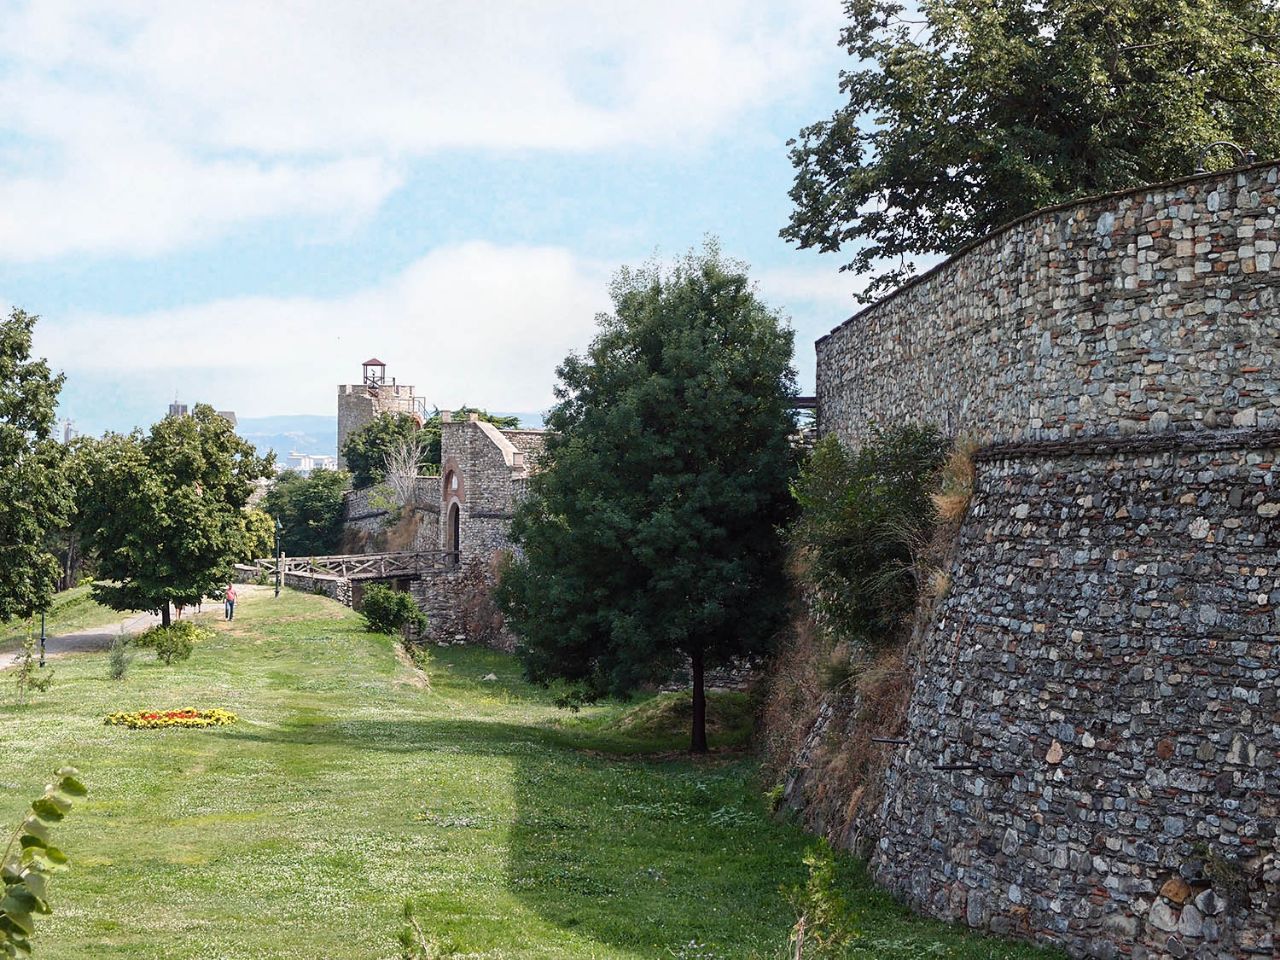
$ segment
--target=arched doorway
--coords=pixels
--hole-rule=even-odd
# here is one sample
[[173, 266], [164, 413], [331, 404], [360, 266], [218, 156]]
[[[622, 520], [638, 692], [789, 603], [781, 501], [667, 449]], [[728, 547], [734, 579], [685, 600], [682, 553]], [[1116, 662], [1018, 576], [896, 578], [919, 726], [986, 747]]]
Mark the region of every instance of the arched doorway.
[[459, 504], [455, 502], [449, 506], [446, 527], [446, 551], [454, 555], [454, 563], [458, 562], [460, 558], [458, 555], [460, 550], [460, 515]]

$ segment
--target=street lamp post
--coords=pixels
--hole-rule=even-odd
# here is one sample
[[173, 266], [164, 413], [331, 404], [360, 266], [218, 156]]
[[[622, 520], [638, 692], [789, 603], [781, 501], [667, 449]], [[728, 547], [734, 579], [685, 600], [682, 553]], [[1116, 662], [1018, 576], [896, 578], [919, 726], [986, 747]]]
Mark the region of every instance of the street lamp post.
[[276, 581], [275, 586], [275, 597], [279, 597], [282, 579], [282, 536], [284, 528], [280, 520], [277, 518], [275, 524]]
[[1219, 147], [1225, 147], [1235, 152], [1239, 159], [1241, 165], [1249, 165], [1257, 162], [1257, 153], [1251, 148], [1247, 149], [1231, 141], [1217, 140], [1203, 147], [1198, 156], [1195, 174], [1203, 174], [1207, 172], [1205, 161], [1208, 154], [1213, 150]]
[[39, 666], [42, 668], [46, 665], [46, 614], [42, 610], [41, 617], [40, 654]]

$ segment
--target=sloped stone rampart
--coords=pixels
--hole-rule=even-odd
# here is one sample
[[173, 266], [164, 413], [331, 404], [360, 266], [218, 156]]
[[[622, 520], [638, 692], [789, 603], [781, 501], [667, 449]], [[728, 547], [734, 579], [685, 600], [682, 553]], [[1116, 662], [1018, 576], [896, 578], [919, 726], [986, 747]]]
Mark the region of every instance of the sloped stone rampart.
[[928, 914], [1064, 947], [1075, 957], [1275, 957], [1280, 880], [1276, 834], [1280, 812], [1280, 380], [1280, 168], [1272, 162], [1096, 198], [1035, 213], [986, 237], [839, 327], [817, 343], [819, 428], [856, 447], [872, 436], [875, 424], [930, 423], [980, 443], [977, 489], [959, 536], [949, 589], [920, 640], [905, 746], [895, 747], [883, 787], [885, 799], [864, 834], [878, 837], [871, 865], [878, 880]]
[[919, 659], [906, 739], [890, 765], [872, 868], [880, 882], [929, 914], [1065, 946], [1076, 956], [1272, 957], [1280, 908], [1280, 867], [1276, 843], [1280, 796], [1280, 434], [1209, 436], [1180, 448], [1142, 441], [993, 449], [980, 462], [976, 493], [960, 535], [949, 595], [940, 603]]

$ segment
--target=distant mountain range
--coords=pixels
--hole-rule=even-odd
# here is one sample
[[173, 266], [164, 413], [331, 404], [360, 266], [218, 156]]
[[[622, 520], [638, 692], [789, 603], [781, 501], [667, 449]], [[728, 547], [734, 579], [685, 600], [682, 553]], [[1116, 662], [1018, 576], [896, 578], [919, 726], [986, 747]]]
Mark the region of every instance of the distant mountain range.
[[[336, 416], [314, 415], [281, 415], [261, 417], [238, 417], [237, 433], [254, 444], [261, 454], [275, 451], [278, 461], [283, 462], [291, 452], [316, 455], [336, 455]], [[525, 412], [494, 412], [501, 415], [518, 417], [523, 428], [540, 428], [543, 423], [541, 414]]]

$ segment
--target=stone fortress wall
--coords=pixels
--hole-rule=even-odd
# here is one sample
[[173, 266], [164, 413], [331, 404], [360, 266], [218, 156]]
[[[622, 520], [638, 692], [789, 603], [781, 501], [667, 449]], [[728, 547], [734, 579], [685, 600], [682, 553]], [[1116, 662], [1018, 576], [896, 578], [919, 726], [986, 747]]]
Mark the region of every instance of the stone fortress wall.
[[980, 441], [975, 494], [959, 534], [949, 592], [938, 605], [917, 657], [904, 746], [893, 748], [871, 865], [879, 881], [930, 915], [1065, 946], [1074, 957], [1275, 957], [1280, 903], [1280, 703], [1280, 287], [1278, 167], [1272, 163], [1121, 193], [1035, 213], [989, 236], [841, 326], [818, 343], [819, 425], [854, 446], [868, 438], [873, 423], [932, 422]]
[[417, 478], [411, 506], [404, 510], [394, 502], [394, 493], [384, 485], [348, 491], [344, 499], [344, 526], [341, 552], [350, 554], [367, 553], [427, 551], [438, 549], [441, 478], [437, 476], [421, 476]]
[[[524, 492], [544, 445], [545, 433], [533, 430], [502, 430], [472, 414], [463, 419], [444, 411], [441, 428], [441, 472], [437, 521], [430, 526], [436, 542], [427, 548], [458, 554], [455, 568], [427, 574], [412, 584], [411, 593], [429, 617], [431, 638], [444, 641], [470, 639], [467, 620], [495, 580], [499, 559], [510, 548], [509, 529], [517, 502]], [[504, 633], [487, 638], [497, 646], [510, 647], [513, 639]]]
[[1280, 424], [1280, 327], [1275, 322], [1280, 269], [1276, 165], [1260, 165], [1225, 176], [1206, 176], [1092, 200], [1031, 215], [987, 237], [817, 341], [819, 428], [857, 444], [875, 422], [894, 423], [904, 418], [929, 419], [951, 432], [991, 440], [1052, 439], [1082, 435]]
[[347, 465], [342, 451], [349, 435], [362, 429], [383, 413], [422, 413], [422, 406], [413, 386], [391, 382], [372, 389], [366, 384], [343, 384], [338, 387], [337, 436], [338, 469], [345, 470]]

